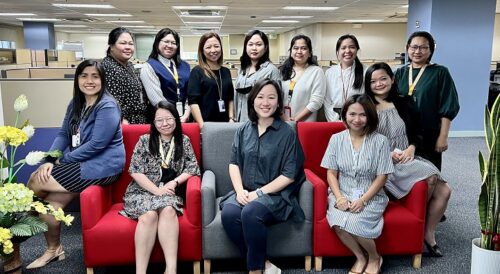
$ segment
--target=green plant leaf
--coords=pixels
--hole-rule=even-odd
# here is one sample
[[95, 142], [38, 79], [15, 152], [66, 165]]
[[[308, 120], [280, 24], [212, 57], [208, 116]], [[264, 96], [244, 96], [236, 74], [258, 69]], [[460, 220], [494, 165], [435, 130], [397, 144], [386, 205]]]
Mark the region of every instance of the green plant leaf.
[[8, 160], [4, 157], [2, 157], [1, 162], [2, 160], [1, 165], [1, 166], [5, 168], [5, 167], [9, 166], [9, 164]]
[[16, 224], [12, 226], [9, 228], [13, 236], [33, 236], [31, 229], [31, 228], [29, 225], [21, 223], [16, 223]]
[[[479, 165], [481, 177], [481, 181], [484, 182], [485, 176], [486, 173], [487, 175], [487, 162], [486, 164], [483, 156], [481, 152], [480, 151], [478, 155], [479, 161]], [[485, 167], [486, 165], [486, 169]]]
[[21, 217], [17, 223], [10, 227], [10, 229], [13, 235], [18, 236], [33, 236], [40, 233], [47, 231], [48, 228], [46, 223], [39, 218], [40, 217], [29, 215], [23, 215], [25, 216]]
[[490, 119], [490, 112], [487, 106], [485, 106], [484, 121], [484, 125], [486, 141], [487, 146], [489, 151], [491, 151], [492, 140], [493, 136], [493, 130], [491, 126]]
[[63, 154], [61, 150], [54, 150], [46, 152], [46, 156], [50, 156], [53, 157], [58, 158], [63, 156]]

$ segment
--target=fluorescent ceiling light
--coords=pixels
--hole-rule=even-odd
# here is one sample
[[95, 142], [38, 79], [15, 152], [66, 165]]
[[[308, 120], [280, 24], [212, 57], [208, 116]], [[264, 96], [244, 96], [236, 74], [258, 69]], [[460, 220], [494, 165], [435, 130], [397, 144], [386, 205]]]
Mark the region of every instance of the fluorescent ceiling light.
[[409, 5], [404, 5], [399, 8], [409, 8]]
[[153, 26], [147, 26], [135, 25], [137, 26], [130, 25], [126, 25], [122, 27], [131, 28], [156, 28]]
[[219, 18], [223, 18], [223, 16], [219, 15], [186, 15], [182, 14], [178, 16], [181, 16], [179, 17], [194, 18], [202, 18], [206, 19]]
[[57, 7], [74, 8], [87, 8], [106, 9], [111, 9], [115, 8], [114, 6], [107, 4], [67, 4], [57, 4], [53, 3], [52, 5]]
[[130, 17], [133, 15], [129, 14], [85, 14], [86, 16], [95, 17]]
[[51, 18], [16, 18], [17, 20], [26, 21], [40, 21], [45, 22], [49, 21], [53, 22], [62, 21], [61, 19]]
[[184, 24], [192, 25], [193, 24], [210, 24], [214, 25], [212, 24], [219, 25], [223, 23], [221, 22], [184, 22]]
[[347, 20], [344, 20], [344, 22], [355, 23], [367, 23], [380, 22], [383, 20], [379, 19], [351, 19]]
[[260, 31], [265, 32], [275, 32], [275, 30], [273, 29], [259, 29]]
[[288, 10], [300, 10], [317, 11], [332, 11], [337, 9], [340, 7], [324, 7], [306, 6], [285, 6], [287, 7], [283, 7], [283, 9]]
[[298, 23], [301, 21], [295, 20], [262, 20], [262, 23]]
[[0, 16], [34, 16], [37, 14], [29, 13], [0, 13]]
[[145, 23], [145, 21], [134, 21], [118, 20], [112, 20], [110, 21], [105, 21], [108, 23]]
[[84, 25], [54, 25], [54, 27], [69, 28], [85, 28], [88, 26]]
[[304, 19], [311, 18], [314, 16], [272, 16], [269, 18], [274, 19]]
[[[284, 27], [279, 26], [263, 26], [262, 28], [265, 29], [280, 29]], [[254, 29], [256, 29], [260, 30], [261, 28], [257, 27], [254, 27]]]
[[195, 10], [203, 10], [207, 9], [211, 10], [216, 9], [220, 10], [227, 9], [227, 6], [172, 6], [173, 9], [185, 9], [190, 10], [188, 9]]

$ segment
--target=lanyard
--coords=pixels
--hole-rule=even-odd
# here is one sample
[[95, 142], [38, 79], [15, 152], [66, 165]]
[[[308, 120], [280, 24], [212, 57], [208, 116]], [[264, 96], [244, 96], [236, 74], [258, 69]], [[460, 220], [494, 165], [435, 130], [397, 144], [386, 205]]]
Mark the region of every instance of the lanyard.
[[416, 77], [415, 81], [413, 81], [413, 69], [411, 63], [409, 66], [408, 81], [409, 87], [409, 91], [408, 95], [412, 96], [415, 89], [415, 87], [420, 79], [427, 66], [427, 64], [423, 66], [422, 67]]
[[342, 81], [343, 97], [344, 102], [346, 101], [349, 89], [349, 87], [351, 84], [352, 76], [353, 74], [354, 64], [353, 64], [350, 69], [350, 73], [349, 78], [347, 82], [347, 87], [345, 86], [343, 72], [342, 68], [340, 65], [341, 81]]
[[221, 69], [219, 69], [218, 72], [220, 82], [220, 86], [219, 83], [219, 81], [218, 83], [216, 78], [215, 81], [217, 85], [219, 96], [220, 100], [222, 100], [222, 90], [223, 88], [221, 74]]
[[168, 66], [166, 66], [166, 68], [170, 74], [171, 74], [174, 79], [176, 83], [177, 91], [177, 95], [179, 102], [180, 100], [180, 95], [179, 82], [179, 78], [175, 63], [174, 62], [170, 60], [170, 64], [172, 65], [173, 70]]
[[173, 135], [172, 137], [169, 149], [167, 153], [167, 154], [166, 158], [164, 154], [163, 147], [161, 137], [159, 137], [159, 150], [161, 158], [161, 166], [164, 168], [168, 168], [170, 160], [171, 160], [175, 145], [175, 141]]

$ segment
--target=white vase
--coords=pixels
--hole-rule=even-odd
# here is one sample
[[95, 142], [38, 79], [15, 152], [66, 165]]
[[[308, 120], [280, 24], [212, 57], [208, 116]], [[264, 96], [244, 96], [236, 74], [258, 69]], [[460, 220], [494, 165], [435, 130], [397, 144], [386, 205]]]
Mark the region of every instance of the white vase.
[[495, 251], [484, 249], [480, 247], [480, 238], [476, 238], [472, 240], [471, 272], [471, 274], [500, 274], [500, 251]]

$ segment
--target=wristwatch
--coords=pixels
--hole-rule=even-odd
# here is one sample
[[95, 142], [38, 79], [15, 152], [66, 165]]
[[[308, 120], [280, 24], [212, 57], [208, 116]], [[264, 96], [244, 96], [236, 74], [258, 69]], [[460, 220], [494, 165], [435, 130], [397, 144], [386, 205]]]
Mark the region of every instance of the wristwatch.
[[256, 193], [258, 197], [261, 197], [265, 194], [263, 192], [259, 187], [256, 191]]

